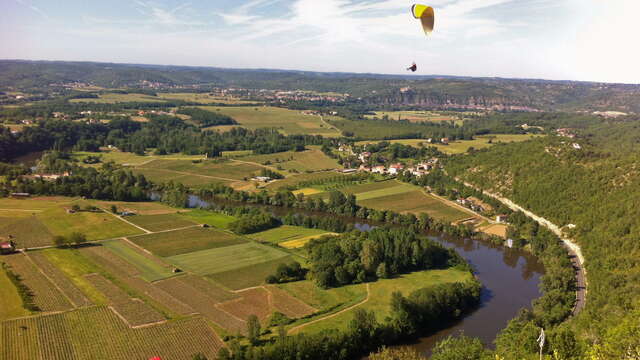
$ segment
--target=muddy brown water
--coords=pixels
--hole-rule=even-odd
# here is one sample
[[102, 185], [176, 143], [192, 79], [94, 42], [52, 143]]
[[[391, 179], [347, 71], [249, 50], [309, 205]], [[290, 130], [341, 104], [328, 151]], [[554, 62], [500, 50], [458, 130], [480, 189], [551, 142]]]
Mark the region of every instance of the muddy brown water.
[[[475, 275], [483, 285], [481, 296], [481, 303], [479, 307], [445, 329], [406, 344], [429, 356], [434, 345], [439, 341], [449, 336], [462, 334], [480, 339], [487, 346], [493, 348], [493, 342], [497, 335], [522, 308], [530, 308], [532, 301], [542, 295], [538, 286], [544, 271], [543, 265], [530, 253], [517, 249], [512, 249], [479, 240], [465, 239], [442, 235], [436, 235], [430, 234], [430, 238], [448, 248], [453, 248], [472, 265]], [[218, 199], [209, 199], [203, 200], [196, 196], [189, 196], [189, 207], [205, 207], [214, 202], [222, 202]], [[376, 223], [367, 223], [359, 219], [343, 218], [347, 221], [351, 221], [359, 229], [365, 231], [375, 227]], [[288, 209], [266, 206], [280, 216], [292, 211], [306, 213], [297, 209]]]

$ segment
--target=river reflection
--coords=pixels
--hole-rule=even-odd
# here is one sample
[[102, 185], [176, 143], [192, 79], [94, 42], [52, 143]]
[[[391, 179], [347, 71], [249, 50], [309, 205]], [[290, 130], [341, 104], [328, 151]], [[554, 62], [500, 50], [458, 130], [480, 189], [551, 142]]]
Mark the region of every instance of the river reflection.
[[[479, 308], [448, 328], [431, 335], [422, 338], [410, 345], [425, 354], [429, 354], [435, 343], [450, 335], [463, 333], [468, 336], [477, 337], [481, 339], [486, 346], [493, 347], [493, 341], [500, 330], [504, 328], [509, 320], [515, 317], [521, 308], [530, 308], [532, 300], [541, 296], [538, 286], [540, 279], [544, 272], [542, 264], [530, 253], [517, 249], [512, 249], [482, 241], [431, 234], [430, 238], [448, 248], [455, 248], [463, 258], [471, 264], [475, 274], [484, 286], [481, 295], [481, 304]], [[203, 200], [197, 196], [191, 195], [188, 202], [189, 208], [210, 207], [212, 203], [226, 204], [227, 200], [211, 199]], [[279, 208], [270, 206], [265, 206], [278, 215], [284, 215], [292, 211], [312, 215], [327, 215], [320, 213], [309, 212], [298, 209]], [[358, 230], [368, 231], [375, 227], [376, 223], [368, 223], [358, 219], [343, 218], [353, 224]]]

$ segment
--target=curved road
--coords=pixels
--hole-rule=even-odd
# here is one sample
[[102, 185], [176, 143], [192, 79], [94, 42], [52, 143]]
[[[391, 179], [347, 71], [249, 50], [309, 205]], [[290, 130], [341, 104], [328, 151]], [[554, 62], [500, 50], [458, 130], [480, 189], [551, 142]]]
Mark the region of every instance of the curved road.
[[[547, 228], [560, 238], [568, 252], [576, 274], [576, 281], [577, 285], [576, 296], [576, 302], [572, 311], [572, 315], [577, 315], [584, 307], [586, 303], [587, 289], [587, 284], [586, 270], [584, 266], [585, 261], [581, 251], [580, 246], [570, 239], [565, 237], [560, 228], [555, 224], [550, 221], [527, 210], [507, 198], [483, 190], [483, 193], [498, 200], [511, 209], [515, 211], [520, 211], [543, 226]], [[469, 183], [464, 182], [464, 185], [478, 189]]]

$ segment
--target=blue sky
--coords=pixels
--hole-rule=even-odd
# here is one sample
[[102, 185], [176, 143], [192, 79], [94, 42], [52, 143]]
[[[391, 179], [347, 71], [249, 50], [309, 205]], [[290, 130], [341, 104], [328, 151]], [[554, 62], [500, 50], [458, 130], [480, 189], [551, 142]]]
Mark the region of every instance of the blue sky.
[[403, 73], [406, 66], [415, 61], [419, 67], [418, 75], [434, 74], [583, 80], [640, 83], [640, 51], [636, 17], [640, 10], [640, 0], [434, 0], [426, 2], [436, 10], [436, 29], [428, 39], [408, 11], [413, 1], [399, 0], [203, 0], [197, 1], [153, 0], [0, 0], [0, 58], [76, 60], [250, 68], [270, 68], [324, 71]]

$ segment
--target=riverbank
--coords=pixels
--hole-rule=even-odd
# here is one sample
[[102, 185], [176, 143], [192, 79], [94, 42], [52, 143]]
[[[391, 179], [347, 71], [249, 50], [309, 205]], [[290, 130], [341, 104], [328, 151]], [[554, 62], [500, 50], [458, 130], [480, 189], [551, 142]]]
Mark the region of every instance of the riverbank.
[[[576, 281], [577, 285], [576, 294], [576, 302], [572, 310], [572, 315], [575, 316], [586, 306], [587, 292], [588, 285], [585, 265], [585, 260], [580, 247], [575, 241], [566, 237], [560, 227], [547, 219], [528, 210], [509, 199], [487, 191], [483, 189], [483, 194], [491, 197], [501, 202], [514, 211], [520, 211], [529, 217], [548, 229], [560, 238], [568, 252], [576, 274]], [[463, 182], [464, 185], [478, 190], [474, 185], [467, 182]]]

